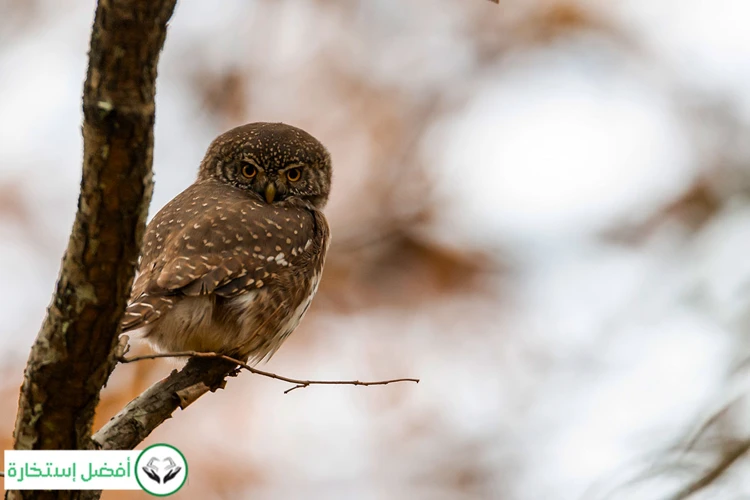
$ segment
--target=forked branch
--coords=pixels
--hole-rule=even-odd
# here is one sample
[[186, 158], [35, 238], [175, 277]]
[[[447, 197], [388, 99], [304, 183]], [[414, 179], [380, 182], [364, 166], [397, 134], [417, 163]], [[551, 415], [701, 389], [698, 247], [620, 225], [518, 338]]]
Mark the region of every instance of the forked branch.
[[215, 359], [220, 359], [234, 364], [254, 374], [294, 384], [294, 386], [284, 391], [285, 395], [296, 389], [303, 388], [313, 385], [344, 385], [367, 386], [387, 385], [392, 383], [405, 382], [410, 382], [419, 383], [420, 380], [416, 378], [403, 378], [375, 381], [343, 380], [304, 380], [287, 377], [255, 368], [241, 361], [231, 357], [211, 352], [182, 351], [178, 352], [162, 353], [130, 357], [120, 356], [119, 361], [123, 363], [129, 363], [144, 360], [163, 358], [177, 358], [181, 357]]
[[185, 357], [189, 358], [188, 363], [181, 371], [175, 370], [166, 378], [156, 383], [133, 400], [94, 435], [93, 439], [96, 445], [103, 449], [132, 449], [147, 437], [153, 430], [170, 417], [177, 408], [185, 408], [205, 393], [224, 387], [227, 376], [235, 376], [241, 370], [246, 370], [254, 374], [293, 384], [285, 393], [314, 385], [348, 385], [365, 386], [384, 385], [400, 382], [420, 382], [415, 378], [403, 378], [375, 381], [343, 380], [304, 380], [287, 377], [255, 368], [239, 360], [220, 354], [188, 351], [125, 357], [126, 344], [122, 342], [118, 356], [119, 362], [128, 363], [151, 359]]

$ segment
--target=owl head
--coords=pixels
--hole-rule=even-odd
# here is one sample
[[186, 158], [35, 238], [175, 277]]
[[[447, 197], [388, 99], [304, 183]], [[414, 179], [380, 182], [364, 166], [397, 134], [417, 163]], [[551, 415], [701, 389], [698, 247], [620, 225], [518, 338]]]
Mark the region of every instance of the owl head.
[[256, 122], [234, 128], [216, 138], [209, 147], [200, 167], [198, 180], [217, 180], [247, 191], [269, 204], [302, 204], [320, 209], [324, 207], [329, 197], [332, 172], [330, 156], [325, 147], [308, 133], [298, 128], [281, 123]]

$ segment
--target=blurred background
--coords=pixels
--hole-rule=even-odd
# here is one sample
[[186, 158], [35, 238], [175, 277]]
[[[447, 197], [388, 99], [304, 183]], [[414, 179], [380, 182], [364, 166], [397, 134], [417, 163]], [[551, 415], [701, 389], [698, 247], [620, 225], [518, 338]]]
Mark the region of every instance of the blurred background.
[[[306, 129], [330, 148], [334, 161], [334, 188], [327, 212], [334, 236], [321, 288], [304, 323], [264, 368], [290, 377], [342, 379], [421, 378], [422, 383], [369, 387], [310, 387], [284, 395], [287, 384], [246, 374], [167, 421], [145, 443], [168, 442], [183, 450], [190, 464], [190, 479], [175, 498], [260, 499], [669, 499], [705, 478], [706, 487], [690, 498], [750, 499], [750, 403], [750, 141], [750, 4], [745, 0], [629, 0], [617, 3], [587, 0], [381, 0], [181, 0], [173, 17], [159, 68], [152, 214], [193, 181], [209, 140], [229, 128], [249, 121], [283, 121]], [[76, 209], [82, 154], [80, 99], [95, 1], [0, 0], [0, 443], [9, 449], [22, 370], [48, 304]], [[169, 362], [145, 361], [118, 367], [103, 396], [97, 426], [175, 366]], [[104, 499], [143, 498], [143, 493], [108, 492]], [[715, 465], [740, 455], [723, 474], [713, 473]]]

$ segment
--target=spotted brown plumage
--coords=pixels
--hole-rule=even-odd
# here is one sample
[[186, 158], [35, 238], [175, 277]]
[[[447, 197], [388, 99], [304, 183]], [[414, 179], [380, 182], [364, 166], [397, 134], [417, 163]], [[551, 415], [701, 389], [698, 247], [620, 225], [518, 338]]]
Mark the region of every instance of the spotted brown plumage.
[[316, 291], [322, 272], [330, 235], [327, 222], [321, 211], [327, 201], [330, 189], [331, 167], [329, 154], [317, 140], [302, 130], [283, 124], [254, 123], [230, 130], [213, 141], [202, 163], [197, 181], [169, 202], [147, 226], [139, 270], [122, 324], [123, 331], [146, 339], [159, 350], [172, 352], [186, 350], [224, 353], [244, 359], [260, 360], [271, 356], [299, 323]]

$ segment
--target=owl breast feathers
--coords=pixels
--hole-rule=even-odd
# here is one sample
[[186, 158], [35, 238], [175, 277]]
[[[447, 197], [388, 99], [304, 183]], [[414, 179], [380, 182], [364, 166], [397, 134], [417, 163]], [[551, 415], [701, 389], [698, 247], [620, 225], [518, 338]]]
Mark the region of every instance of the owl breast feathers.
[[231, 130], [214, 141], [202, 163], [198, 180], [166, 205], [147, 226], [139, 270], [122, 323], [122, 331], [148, 340], [157, 350], [169, 352], [186, 351], [215, 352], [256, 361], [272, 356], [302, 319], [318, 287], [330, 238], [327, 221], [320, 210], [327, 200], [330, 184], [330, 161], [328, 153], [319, 142], [300, 129], [281, 124], [255, 123]]

